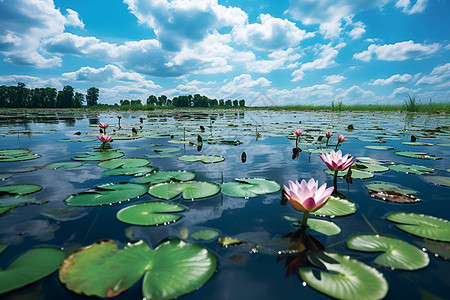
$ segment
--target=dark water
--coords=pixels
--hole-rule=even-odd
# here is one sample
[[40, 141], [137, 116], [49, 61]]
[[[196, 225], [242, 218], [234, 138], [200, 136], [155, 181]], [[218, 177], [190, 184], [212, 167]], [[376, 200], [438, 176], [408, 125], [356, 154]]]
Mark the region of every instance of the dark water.
[[[156, 199], [149, 195], [125, 203], [96, 207], [80, 207], [74, 214], [62, 220], [43, 215], [48, 211], [68, 208], [64, 200], [72, 194], [85, 191], [107, 183], [132, 182], [132, 176], [102, 176], [103, 168], [97, 166], [97, 161], [85, 162], [83, 166], [72, 169], [51, 169], [35, 168], [49, 163], [70, 161], [72, 157], [91, 151], [100, 144], [94, 133], [98, 133], [98, 122], [110, 122], [109, 132], [131, 132], [132, 126], [140, 130], [139, 139], [113, 141], [112, 148], [124, 152], [128, 158], [156, 154], [153, 150], [168, 147], [178, 147], [182, 150], [170, 158], [151, 158], [151, 164], [162, 171], [179, 170], [196, 171], [197, 179], [219, 183], [232, 181], [236, 178], [266, 178], [284, 185], [290, 180], [315, 179], [332, 186], [332, 176], [324, 172], [326, 167], [317, 154], [302, 152], [298, 159], [292, 160], [292, 150], [296, 142], [285, 137], [295, 129], [303, 129], [305, 138], [309, 135], [316, 139], [327, 131], [334, 132], [332, 142], [341, 133], [349, 139], [338, 149], [353, 156], [433, 167], [440, 176], [449, 176], [449, 147], [438, 143], [449, 143], [449, 135], [423, 136], [424, 130], [439, 128], [449, 133], [450, 117], [446, 115], [428, 115], [395, 113], [351, 113], [233, 112], [206, 114], [187, 112], [162, 113], [132, 112], [123, 114], [121, 131], [117, 125], [117, 113], [107, 112], [96, 115], [85, 114], [19, 117], [12, 119], [0, 119], [0, 149], [25, 148], [43, 156], [34, 160], [18, 162], [0, 162], [0, 173], [11, 172], [13, 176], [1, 182], [0, 185], [25, 184], [40, 184], [43, 190], [33, 194], [39, 200], [48, 200], [48, 204], [21, 206], [0, 217], [0, 242], [11, 245], [0, 255], [0, 265], [4, 270], [14, 258], [34, 247], [47, 245], [59, 247], [72, 251], [104, 239], [115, 239], [121, 247], [131, 240], [144, 239], [154, 248], [166, 237], [181, 237], [181, 231], [187, 229], [189, 233], [202, 229], [217, 229], [220, 234], [263, 243], [286, 235], [297, 230], [284, 216], [301, 217], [289, 204], [281, 205], [281, 191], [248, 199], [231, 197], [220, 194], [204, 199], [187, 201], [178, 197], [169, 201], [186, 207], [182, 220], [164, 227], [131, 226], [116, 220], [116, 212], [129, 205]], [[370, 265], [376, 254], [351, 250], [346, 247], [345, 240], [354, 234], [374, 234], [372, 227], [380, 234], [400, 238], [422, 249], [423, 239], [399, 230], [384, 217], [389, 213], [396, 211], [417, 212], [450, 220], [448, 188], [427, 183], [419, 175], [388, 171], [376, 174], [372, 179], [354, 179], [352, 184], [347, 184], [343, 178], [338, 180], [338, 190], [357, 205], [358, 211], [352, 216], [329, 218], [341, 228], [342, 232], [334, 236], [316, 237], [326, 250], [347, 254]], [[264, 251], [255, 251], [253, 244], [223, 247], [214, 240], [200, 243], [218, 257], [217, 273], [202, 288], [181, 298], [183, 299], [328, 299], [328, 297], [303, 284], [298, 274], [286, 275], [285, 257]], [[449, 300], [450, 262], [429, 252], [430, 265], [420, 271], [401, 271], [375, 266], [386, 278], [390, 285], [386, 299], [427, 299], [426, 294]], [[0, 296], [5, 299], [82, 299], [86, 298], [67, 291], [54, 274], [24, 288]], [[387, 182], [418, 191], [417, 197], [422, 201], [414, 204], [397, 204], [371, 198], [364, 185], [371, 182]], [[371, 150], [363, 146], [378, 144], [360, 140], [381, 137], [382, 145], [391, 146], [398, 150], [422, 151], [443, 158], [440, 160], [428, 160], [396, 156], [392, 151]], [[185, 138], [195, 140], [199, 133], [205, 141], [210, 137], [244, 142], [237, 146], [204, 143], [200, 151], [194, 146], [168, 142]], [[177, 159], [180, 155], [199, 153], [225, 156], [226, 161], [214, 164], [184, 162]], [[141, 299], [141, 280], [135, 285], [116, 299]], [[411, 146], [400, 143], [411, 140], [411, 135], [419, 136], [417, 141], [433, 142], [434, 146]], [[93, 142], [61, 142], [57, 140], [93, 136]], [[244, 164], [241, 160], [242, 151], [248, 158]], [[355, 127], [353, 131], [346, 129], [351, 124]], [[204, 133], [199, 128], [200, 124], [206, 128]], [[301, 149], [309, 147], [300, 144]]]

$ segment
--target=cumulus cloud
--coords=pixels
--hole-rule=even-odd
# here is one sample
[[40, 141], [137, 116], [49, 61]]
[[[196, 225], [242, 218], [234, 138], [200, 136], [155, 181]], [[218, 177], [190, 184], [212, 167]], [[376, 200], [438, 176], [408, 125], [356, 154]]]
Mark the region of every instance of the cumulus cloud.
[[246, 24], [245, 26], [234, 26], [233, 33], [234, 40], [241, 44], [247, 45], [253, 48], [261, 50], [268, 50], [283, 49], [295, 46], [301, 41], [307, 38], [314, 36], [314, 33], [308, 33], [304, 30], [300, 29], [292, 22], [286, 19], [275, 18], [268, 14], [260, 14], [258, 18], [261, 23]]
[[418, 60], [435, 53], [441, 48], [440, 44], [436, 43], [431, 44], [427, 45], [425, 44], [415, 43], [411, 41], [400, 42], [394, 44], [378, 45], [373, 44], [368, 47], [368, 49], [362, 52], [353, 54], [353, 58], [366, 62], [368, 62], [374, 58], [379, 60], [390, 61], [402, 61], [410, 59]]
[[262, 89], [270, 86], [271, 82], [264, 77], [260, 77], [254, 80], [251, 75], [247, 74], [241, 74], [241, 75], [234, 77], [232, 81], [222, 86], [219, 90], [219, 94], [223, 98], [230, 98], [234, 96], [251, 95], [255, 95], [255, 93], [261, 92]]
[[71, 9], [66, 9], [67, 13], [68, 13], [66, 17], [65, 25], [73, 26], [74, 27], [78, 27], [84, 29], [85, 24], [84, 24], [82, 20], [79, 19], [79, 13]]
[[406, 83], [412, 80], [413, 78], [413, 76], [407, 73], [406, 73], [402, 75], [398, 74], [393, 75], [390, 77], [386, 79], [377, 79], [370, 83], [368, 84], [373, 85], [387, 85], [395, 83]]
[[286, 50], [280, 50], [272, 52], [268, 55], [269, 59], [265, 60], [258, 60], [254, 59], [246, 63], [246, 67], [248, 71], [252, 72], [263, 73], [269, 73], [275, 70], [293, 68], [297, 66], [299, 62], [295, 62], [302, 56], [300, 54], [296, 53], [294, 49], [290, 48]]
[[356, 100], [354, 101], [369, 99], [373, 100], [375, 96], [374, 92], [369, 90], [365, 90], [357, 85], [353, 85], [353, 86], [347, 89], [337, 89], [336, 92], [337, 92], [336, 97], [338, 99], [347, 99]]
[[63, 85], [59, 79], [53, 78], [44, 79], [44, 78], [26, 75], [8, 75], [6, 76], [0, 76], [0, 83], [7, 85], [15, 85], [19, 82], [23, 83], [29, 88], [35, 88], [50, 87], [59, 89], [63, 89]]
[[395, 7], [400, 8], [401, 8], [404, 13], [408, 14], [421, 13], [426, 9], [428, 2], [428, 0], [416, 0], [416, 2], [413, 6], [410, 0], [398, 0], [395, 5]]
[[416, 85], [425, 84], [438, 84], [443, 82], [449, 79], [450, 77], [450, 63], [448, 63], [443, 65], [435, 67], [430, 74], [431, 75], [426, 75], [419, 79], [416, 83]]
[[336, 84], [341, 82], [347, 78], [341, 75], [328, 75], [330, 76], [325, 76], [323, 77], [325, 81], [327, 81], [328, 84]]
[[140, 22], [148, 26], [153, 29], [164, 49], [171, 51], [178, 51], [188, 42], [196, 42], [200, 41], [206, 37], [210, 31], [216, 28], [226, 26], [232, 26], [246, 22], [247, 16], [240, 8], [228, 8], [217, 3], [217, 0], [200, 0], [196, 1], [184, 0], [165, 0], [155, 1], [133, 0], [123, 0], [128, 5], [130, 12], [134, 14]]

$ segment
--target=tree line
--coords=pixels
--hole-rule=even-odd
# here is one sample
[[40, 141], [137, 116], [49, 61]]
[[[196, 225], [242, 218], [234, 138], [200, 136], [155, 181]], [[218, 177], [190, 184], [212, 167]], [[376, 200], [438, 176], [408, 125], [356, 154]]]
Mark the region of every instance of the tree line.
[[[169, 99], [166, 95], [154, 96], [156, 95], [151, 95], [147, 98], [146, 103], [147, 106], [187, 107], [213, 107], [217, 106], [232, 107], [245, 107], [245, 99], [237, 100], [211, 99], [206, 96], [198, 94], [193, 95], [182, 95]], [[144, 105], [140, 99], [134, 100], [121, 99], [119, 102], [121, 106], [139, 106]]]
[[75, 92], [73, 87], [69, 85], [64, 86], [62, 90], [59, 91], [55, 88], [48, 87], [31, 89], [26, 87], [24, 83], [19, 82], [16, 86], [0, 86], [0, 107], [13, 108], [81, 108], [86, 100], [88, 106], [97, 105], [99, 94], [99, 89], [94, 87], [88, 88], [86, 96], [79, 92]]

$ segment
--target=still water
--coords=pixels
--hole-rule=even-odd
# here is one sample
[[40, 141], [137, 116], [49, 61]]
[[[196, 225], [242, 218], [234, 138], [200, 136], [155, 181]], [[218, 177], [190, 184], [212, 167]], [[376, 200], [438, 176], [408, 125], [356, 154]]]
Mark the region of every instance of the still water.
[[[105, 176], [97, 161], [84, 161], [82, 167], [47, 169], [41, 167], [50, 163], [71, 161], [73, 157], [92, 151], [100, 146], [98, 122], [109, 122], [107, 133], [113, 134], [112, 150], [125, 152], [124, 158], [142, 158], [156, 154], [155, 149], [180, 148], [172, 157], [150, 158], [150, 165], [165, 171], [187, 170], [196, 172], [196, 180], [219, 183], [232, 182], [237, 178], [266, 178], [287, 186], [289, 180], [314, 179], [333, 186], [333, 176], [324, 172], [326, 167], [317, 153], [308, 153], [306, 149], [324, 148], [326, 138], [318, 139], [328, 131], [333, 133], [329, 143], [334, 145], [340, 133], [347, 138], [338, 148], [356, 159], [367, 157], [382, 161], [425, 166], [435, 169], [435, 175], [449, 176], [450, 116], [443, 114], [294, 112], [238, 111], [201, 112], [185, 111], [143, 112], [70, 112], [53, 110], [31, 112], [5, 111], [0, 114], [0, 149], [28, 149], [42, 157], [32, 160], [0, 163], [0, 173], [12, 173], [11, 177], [0, 182], [0, 186], [20, 184], [38, 184], [43, 189], [31, 195], [40, 201], [47, 200], [45, 204], [20, 206], [0, 216], [0, 243], [10, 245], [0, 256], [0, 266], [3, 270], [19, 255], [36, 246], [54, 246], [70, 252], [104, 239], [114, 239], [121, 248], [131, 240], [146, 240], [153, 249], [166, 237], [178, 237], [203, 245], [218, 258], [218, 267], [213, 277], [202, 287], [193, 293], [185, 295], [181, 299], [329, 299], [329, 297], [304, 284], [298, 274], [286, 266], [287, 255], [277, 255], [276, 251], [264, 250], [257, 245], [272, 245], [273, 241], [297, 230], [286, 217], [300, 219], [302, 214], [283, 202], [281, 191], [252, 198], [231, 197], [221, 193], [202, 199], [184, 200], [179, 196], [168, 201], [186, 207], [181, 221], [161, 226], [132, 226], [117, 220], [116, 213], [128, 205], [157, 199], [148, 194], [122, 203], [103, 206], [69, 208], [64, 201], [70, 196], [108, 183], [133, 182], [134, 176]], [[444, 257], [427, 251], [431, 262], [426, 268], [416, 271], [391, 270], [371, 263], [377, 254], [351, 250], [346, 247], [346, 239], [352, 235], [377, 233], [401, 239], [420, 248], [424, 248], [424, 239], [400, 230], [384, 218], [388, 213], [398, 211], [415, 212], [450, 220], [449, 187], [430, 184], [420, 175], [388, 170], [368, 179], [353, 179], [351, 183], [338, 177], [337, 190], [358, 207], [356, 213], [344, 217], [324, 218], [337, 224], [342, 229], [339, 235], [315, 237], [327, 251], [343, 253], [374, 267], [384, 275], [390, 286], [386, 299], [449, 299], [450, 281], [450, 262]], [[4, 299], [84, 299], [89, 298], [70, 292], [60, 283], [56, 273], [26, 287], [0, 296]], [[398, 204], [371, 197], [365, 185], [374, 182], [390, 183], [419, 192], [414, 195], [422, 201], [412, 204]], [[215, 229], [223, 236], [233, 237], [249, 242], [241, 245], [225, 247], [217, 243], [217, 238], [209, 241], [194, 241], [189, 234], [202, 229]], [[389, 146], [399, 150], [424, 152], [442, 159], [420, 159], [395, 155], [394, 150], [376, 150], [365, 146]], [[180, 161], [178, 157], [192, 154], [221, 155], [226, 161], [209, 164]], [[141, 299], [142, 279], [129, 290], [115, 299]], [[292, 157], [295, 140], [288, 138], [296, 128], [304, 131], [297, 146], [303, 150], [297, 159]], [[401, 144], [410, 141], [413, 135], [419, 142], [428, 142], [433, 146], [416, 146]], [[440, 242], [441, 253], [449, 253], [449, 244]], [[200, 148], [198, 141], [199, 135], [204, 140]], [[117, 115], [122, 115], [120, 129]], [[178, 143], [184, 139], [191, 143]], [[241, 159], [245, 151], [246, 160]], [[133, 127], [138, 133], [132, 134]]]

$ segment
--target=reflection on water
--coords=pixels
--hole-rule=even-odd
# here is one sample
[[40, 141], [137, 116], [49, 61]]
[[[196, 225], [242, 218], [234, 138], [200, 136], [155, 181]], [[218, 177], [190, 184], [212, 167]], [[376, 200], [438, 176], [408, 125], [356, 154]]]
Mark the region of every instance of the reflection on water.
[[[112, 149], [123, 151], [126, 158], [145, 158], [156, 153], [155, 149], [180, 148], [175, 156], [151, 157], [151, 165], [162, 171], [186, 170], [197, 172], [196, 180], [220, 183], [234, 182], [236, 178], [266, 178], [284, 185], [289, 181], [313, 178], [330, 186], [334, 177], [324, 172], [326, 166], [313, 150], [326, 147], [325, 131], [333, 132], [328, 144], [335, 145], [339, 134], [343, 134], [348, 139], [338, 148], [354, 157], [368, 157], [382, 161], [421, 165], [434, 168], [440, 176], [449, 176], [449, 147], [437, 145], [449, 143], [450, 129], [450, 116], [439, 114], [431, 115], [396, 113], [359, 113], [228, 111], [194, 112], [190, 111], [134, 112], [83, 112], [54, 111], [27, 113], [16, 111], [0, 113], [0, 150], [24, 148], [43, 156], [34, 160], [14, 162], [0, 162], [1, 172], [10, 172], [14, 175], [0, 182], [0, 185], [27, 184], [39, 184], [44, 188], [33, 195], [40, 200], [48, 200], [48, 204], [19, 207], [0, 217], [0, 242], [12, 245], [0, 256], [2, 267], [8, 264], [17, 254], [39, 245], [66, 246], [85, 246], [102, 239], [115, 239], [122, 247], [130, 240], [144, 239], [154, 248], [162, 239], [172, 236], [182, 237], [202, 229], [216, 229], [224, 236], [241, 238], [252, 243], [246, 245], [222, 247], [214, 240], [200, 242], [218, 257], [219, 267], [215, 275], [203, 288], [181, 299], [329, 299], [305, 285], [296, 274], [297, 264], [306, 263], [301, 257], [270, 252], [258, 248], [289, 240], [298, 246], [311, 247], [311, 243], [321, 249], [347, 254], [370, 265], [374, 255], [346, 249], [345, 240], [355, 234], [372, 234], [374, 228], [378, 233], [399, 238], [417, 246], [423, 243], [422, 239], [398, 230], [393, 224], [385, 220], [385, 216], [391, 211], [411, 211], [449, 219], [447, 188], [426, 183], [420, 175], [389, 171], [375, 174], [371, 179], [353, 179], [351, 183], [342, 178], [337, 180], [338, 190], [357, 205], [358, 211], [352, 216], [331, 218], [341, 229], [341, 233], [334, 236], [317, 236], [312, 240], [299, 239], [296, 229], [284, 216], [298, 219], [302, 216], [288, 205], [282, 205], [282, 191], [247, 199], [220, 194], [204, 199], [184, 200], [179, 196], [169, 201], [187, 207], [181, 220], [166, 226], [149, 227], [129, 225], [116, 220], [116, 212], [131, 204], [155, 200], [149, 195], [112, 205], [69, 209], [64, 201], [69, 195], [93, 189], [98, 185], [132, 181], [132, 176], [103, 176], [104, 168], [97, 166], [97, 161], [84, 161], [80, 168], [54, 170], [36, 167], [51, 163], [71, 161], [73, 157], [89, 152], [101, 144], [96, 138], [99, 122], [110, 122], [107, 132], [113, 135]], [[432, 264], [423, 270], [411, 272], [392, 271], [377, 267], [391, 284], [387, 299], [421, 299], [420, 289], [442, 298], [447, 297], [449, 261], [431, 256]], [[365, 184], [372, 182], [386, 182], [418, 191], [417, 197], [423, 201], [413, 204], [393, 204], [370, 196]], [[57, 281], [55, 276], [54, 280], [43, 280], [43, 293], [46, 299], [82, 299], [61, 287], [53, 288]], [[366, 148], [373, 145], [387, 145], [397, 150], [422, 151], [441, 157], [440, 161], [396, 156], [393, 150], [384, 151]], [[225, 157], [226, 161], [210, 164], [180, 161], [176, 157], [195, 154], [218, 155]], [[139, 284], [116, 299], [138, 299], [142, 296]], [[434, 146], [412, 146], [401, 143], [411, 140], [412, 134], [420, 141], [431, 142]], [[303, 130], [299, 143], [299, 150], [295, 149], [295, 139], [289, 139], [295, 129]], [[83, 142], [58, 142], [58, 140], [89, 137], [95, 140]], [[8, 297], [19, 295], [19, 291], [10, 293]], [[120, 129], [117, 115], [122, 116]], [[38, 283], [28, 288], [33, 292]], [[138, 133], [132, 136], [132, 128]]]

